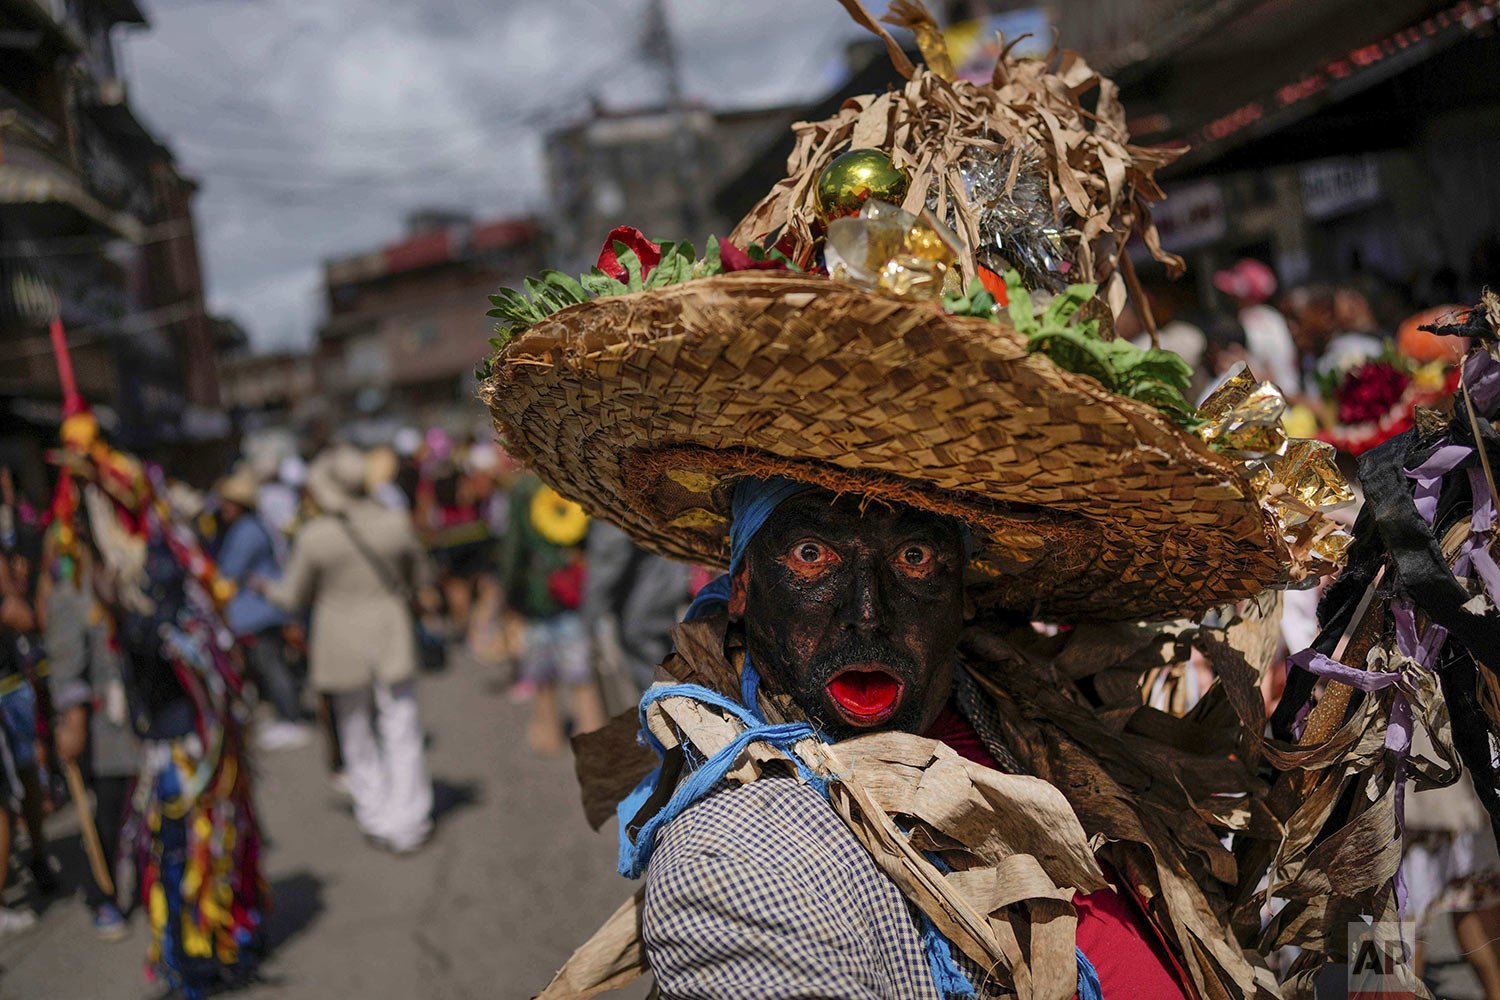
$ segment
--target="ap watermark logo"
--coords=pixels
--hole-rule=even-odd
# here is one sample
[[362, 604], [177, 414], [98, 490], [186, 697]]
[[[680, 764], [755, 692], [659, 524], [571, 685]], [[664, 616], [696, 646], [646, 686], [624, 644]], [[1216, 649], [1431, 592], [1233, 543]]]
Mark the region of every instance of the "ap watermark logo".
[[1415, 977], [1410, 968], [1416, 943], [1416, 923], [1411, 921], [1360, 923], [1349, 924], [1348, 1000], [1413, 1000], [1417, 997]]

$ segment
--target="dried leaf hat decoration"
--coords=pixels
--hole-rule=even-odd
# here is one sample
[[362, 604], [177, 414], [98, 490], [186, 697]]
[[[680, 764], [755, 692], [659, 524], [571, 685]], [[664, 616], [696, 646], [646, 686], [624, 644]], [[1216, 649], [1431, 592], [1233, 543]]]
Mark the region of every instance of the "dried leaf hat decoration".
[[895, 0], [883, 21], [914, 32], [927, 65], [913, 65], [890, 34], [855, 0], [840, 0], [858, 23], [880, 36], [905, 84], [900, 90], [851, 98], [831, 119], [794, 125], [796, 140], [785, 177], [751, 211], [729, 237], [738, 246], [776, 239], [790, 258], [807, 267], [813, 260], [825, 220], [817, 195], [821, 174], [849, 150], [882, 150], [909, 181], [896, 204], [912, 214], [928, 208], [958, 236], [961, 246], [957, 268], [964, 288], [985, 269], [995, 274], [1018, 270], [1028, 287], [1059, 291], [1069, 284], [1098, 284], [1116, 315], [1124, 304], [1130, 264], [1123, 247], [1134, 232], [1174, 276], [1182, 270], [1182, 259], [1162, 249], [1147, 204], [1163, 197], [1153, 174], [1179, 156], [1181, 151], [1132, 145], [1115, 83], [1097, 74], [1076, 52], [1051, 53], [1047, 59], [1016, 59], [1004, 48], [987, 83], [957, 79], [941, 33], [927, 9], [912, 0]]

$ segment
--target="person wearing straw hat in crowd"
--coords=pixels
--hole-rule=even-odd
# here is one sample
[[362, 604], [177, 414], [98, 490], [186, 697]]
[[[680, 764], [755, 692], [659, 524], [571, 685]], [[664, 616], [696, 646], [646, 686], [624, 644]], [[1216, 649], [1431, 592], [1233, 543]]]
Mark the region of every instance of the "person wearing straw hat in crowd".
[[[1305, 728], [1269, 741], [1258, 684], [1273, 655], [1280, 585], [1312, 581], [1338, 564], [1352, 540], [1326, 513], [1353, 500], [1327, 445], [1285, 437], [1280, 390], [1239, 370], [1195, 410], [1182, 399], [1191, 373], [1179, 357], [1112, 338], [1111, 319], [1131, 296], [1151, 324], [1124, 246], [1134, 233], [1172, 268], [1146, 213], [1155, 171], [1177, 154], [1130, 145], [1115, 87], [1072, 52], [1041, 61], [1002, 54], [980, 83], [957, 79], [936, 22], [915, 2], [892, 3], [887, 21], [914, 32], [928, 66], [917, 66], [855, 0], [843, 1], [860, 23], [880, 35], [905, 82], [898, 90], [848, 100], [831, 119], [798, 124], [787, 177], [706, 253], [617, 228], [592, 273], [575, 280], [554, 272], [493, 298], [499, 345], [480, 389], [507, 447], [555, 491], [659, 553], [728, 570], [697, 596], [641, 706], [573, 743], [589, 821], [619, 820], [620, 873], [645, 882], [563, 966], [542, 998], [590, 997], [650, 972], [666, 998], [1260, 997], [1283, 995], [1266, 956], [1291, 945], [1305, 952], [1285, 974], [1287, 993], [1306, 993], [1322, 965], [1345, 957], [1350, 914], [1396, 915], [1393, 843], [1407, 709], [1432, 722], [1433, 699], [1354, 668], [1307, 661], [1371, 693], [1299, 716]], [[1141, 677], [1199, 652], [1218, 677], [1187, 718], [1143, 706]], [[1318, 636], [1325, 660], [1365, 664], [1344, 633]]]
[[303, 746], [312, 738], [301, 705], [301, 684], [292, 671], [283, 631], [291, 618], [248, 584], [255, 579], [273, 580], [281, 574], [273, 534], [257, 512], [258, 482], [247, 469], [240, 469], [215, 484], [222, 537], [217, 554], [220, 574], [239, 588], [226, 607], [226, 621], [239, 642], [261, 694], [275, 711], [275, 718], [261, 729], [257, 742], [265, 750]]
[[432, 787], [426, 764], [416, 690], [417, 648], [412, 606], [426, 578], [426, 560], [406, 514], [385, 507], [367, 495], [367, 457], [353, 446], [339, 445], [319, 455], [308, 471], [307, 488], [320, 512], [300, 529], [281, 580], [256, 583], [269, 600], [288, 610], [312, 609], [309, 636], [310, 683], [331, 696], [344, 770], [359, 827], [374, 844], [401, 854], [419, 850], [431, 835]]

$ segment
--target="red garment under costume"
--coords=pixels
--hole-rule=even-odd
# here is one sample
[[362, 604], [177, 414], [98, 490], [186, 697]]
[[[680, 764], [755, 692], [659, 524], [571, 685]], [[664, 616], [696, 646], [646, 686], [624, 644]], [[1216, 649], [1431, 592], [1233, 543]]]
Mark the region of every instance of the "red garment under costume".
[[[1180, 968], [1167, 949], [1159, 933], [1147, 919], [1137, 902], [1109, 888], [1074, 897], [1078, 920], [1076, 942], [1097, 972], [1104, 998], [1151, 998], [1155, 1000], [1188, 1000], [1190, 993], [1184, 989]], [[995, 761], [968, 720], [949, 703], [925, 736], [942, 742], [968, 760], [997, 770]]]

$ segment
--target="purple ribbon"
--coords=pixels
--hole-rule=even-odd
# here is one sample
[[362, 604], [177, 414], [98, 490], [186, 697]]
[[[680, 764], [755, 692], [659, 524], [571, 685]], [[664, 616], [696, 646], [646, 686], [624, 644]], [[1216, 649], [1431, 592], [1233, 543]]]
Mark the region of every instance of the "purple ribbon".
[[1444, 476], [1456, 468], [1474, 452], [1468, 445], [1450, 444], [1440, 445], [1418, 468], [1406, 470], [1406, 475], [1415, 481], [1414, 494], [1415, 505], [1419, 513], [1430, 526], [1433, 522]]
[[1464, 576], [1472, 568], [1478, 575], [1486, 593], [1492, 602], [1500, 606], [1500, 570], [1489, 550], [1488, 536], [1494, 526], [1495, 510], [1487, 479], [1482, 468], [1472, 468], [1468, 470], [1473, 500], [1473, 508], [1470, 534], [1463, 544], [1454, 566], [1455, 576]]
[[1478, 412], [1485, 415], [1491, 415], [1497, 403], [1500, 403], [1500, 362], [1495, 359], [1488, 350], [1480, 350], [1470, 354], [1464, 364], [1464, 381], [1468, 387], [1470, 396]]
[[[1403, 682], [1413, 668], [1430, 671], [1448, 636], [1447, 630], [1440, 625], [1432, 625], [1418, 637], [1415, 615], [1410, 602], [1398, 598], [1391, 605], [1395, 621], [1397, 650], [1405, 660], [1401, 669], [1393, 671], [1372, 671], [1348, 666], [1313, 649], [1304, 650], [1289, 658], [1293, 664], [1318, 676], [1347, 685], [1368, 694], [1395, 686], [1384, 745], [1392, 753], [1394, 760], [1394, 811], [1398, 838], [1404, 839], [1404, 817], [1405, 773], [1413, 736], [1414, 718], [1410, 697], [1412, 684]], [[1398, 909], [1404, 912], [1407, 896], [1403, 871], [1399, 866], [1395, 877]]]

